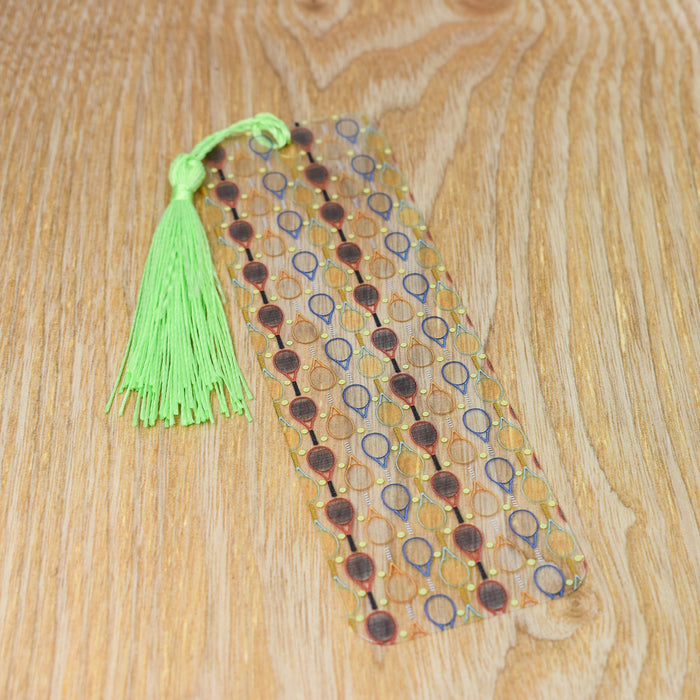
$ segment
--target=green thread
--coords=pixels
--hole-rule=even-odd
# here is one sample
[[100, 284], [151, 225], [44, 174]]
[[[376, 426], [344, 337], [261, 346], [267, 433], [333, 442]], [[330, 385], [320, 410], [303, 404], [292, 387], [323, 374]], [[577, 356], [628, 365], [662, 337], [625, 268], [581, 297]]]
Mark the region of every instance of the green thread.
[[167, 427], [174, 424], [178, 415], [181, 425], [215, 420], [210, 397], [215, 390], [221, 412], [230, 416], [226, 393], [230, 399], [233, 411], [251, 418], [246, 401], [253, 398], [239, 368], [223, 307], [224, 298], [212, 259], [205, 230], [193, 203], [193, 195], [204, 181], [207, 172], [201, 160], [220, 142], [233, 135], [250, 131], [256, 136], [266, 132], [271, 137], [275, 148], [281, 148], [290, 142], [290, 133], [285, 124], [272, 114], [262, 113], [253, 118], [238, 122], [205, 138], [188, 154], [180, 154], [173, 160], [169, 172], [172, 194], [170, 203], [156, 229], [145, 266], [130, 335], [119, 375], [104, 412], [109, 412], [118, 392], [126, 394], [118, 412], [122, 415], [132, 391], [136, 396], [133, 423], [152, 426], [161, 418]]

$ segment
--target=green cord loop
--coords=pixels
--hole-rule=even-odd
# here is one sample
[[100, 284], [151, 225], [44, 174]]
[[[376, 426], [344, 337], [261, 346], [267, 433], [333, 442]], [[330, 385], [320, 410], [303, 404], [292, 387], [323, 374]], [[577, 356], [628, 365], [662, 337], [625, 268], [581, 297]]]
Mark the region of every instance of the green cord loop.
[[274, 115], [269, 113], [260, 113], [254, 117], [237, 122], [228, 127], [205, 138], [192, 149], [190, 155], [198, 160], [202, 160], [214, 147], [230, 136], [244, 132], [251, 131], [255, 137], [267, 132], [271, 138], [275, 149], [280, 149], [287, 145], [291, 139], [290, 131], [284, 122]]
[[203, 139], [194, 147], [190, 153], [180, 153], [171, 163], [168, 178], [173, 189], [172, 199], [191, 199], [194, 194], [207, 176], [207, 172], [202, 160], [212, 149], [230, 136], [247, 131], [252, 131], [254, 136], [259, 136], [264, 133], [268, 133], [271, 137], [275, 148], [282, 148], [288, 144], [291, 137], [287, 125], [273, 114], [264, 112], [250, 119], [244, 119]]
[[271, 135], [274, 148], [278, 149], [287, 145], [291, 138], [289, 130], [284, 122], [270, 113], [260, 113], [255, 117], [237, 122], [224, 129], [209, 136], [198, 143], [189, 154], [181, 153], [173, 161], [169, 170], [169, 180], [173, 189], [172, 200], [190, 199], [206, 178], [206, 169], [202, 162], [203, 158], [216, 146], [230, 136], [244, 132], [251, 131], [255, 137], [265, 133]]

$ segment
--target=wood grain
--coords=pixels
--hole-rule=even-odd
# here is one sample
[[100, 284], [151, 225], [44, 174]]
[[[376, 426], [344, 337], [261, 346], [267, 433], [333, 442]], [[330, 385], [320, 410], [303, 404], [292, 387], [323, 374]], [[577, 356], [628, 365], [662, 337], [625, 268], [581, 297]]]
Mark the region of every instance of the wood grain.
[[[397, 3], [310, 0], [269, 2], [39, 1], [6, 0], [0, 13], [0, 200], [1, 204], [0, 415], [0, 696], [5, 697], [550, 697], [696, 697], [700, 691], [700, 555], [698, 466], [700, 275], [700, 5], [694, 0], [456, 0]], [[229, 419], [199, 428], [138, 430], [102, 411], [124, 347], [151, 232], [168, 199], [167, 162], [213, 129], [260, 111], [272, 111], [290, 120], [356, 110], [380, 119], [489, 352], [588, 556], [590, 574], [579, 596], [389, 649], [375, 649], [355, 638], [343, 621], [296, 486], [272, 495], [262, 485], [266, 473], [289, 464], [266, 400], [256, 401], [254, 424]], [[241, 318], [231, 314], [244, 371], [262, 396]]]

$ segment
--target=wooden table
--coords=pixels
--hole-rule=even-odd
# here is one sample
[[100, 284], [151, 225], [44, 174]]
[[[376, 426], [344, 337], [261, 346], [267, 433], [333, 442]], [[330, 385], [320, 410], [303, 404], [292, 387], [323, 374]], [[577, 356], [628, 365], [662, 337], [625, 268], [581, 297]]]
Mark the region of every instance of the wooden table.
[[[700, 692], [700, 540], [698, 525], [700, 204], [700, 12], [697, 0], [449, 0], [408, 4], [371, 1], [194, 2], [6, 0], [0, 13], [1, 172], [0, 449], [0, 695], [4, 697], [244, 698], [249, 697], [697, 697]], [[235, 418], [202, 427], [141, 430], [102, 411], [119, 365], [153, 228], [168, 200], [167, 163], [207, 133], [262, 110], [290, 119], [358, 110], [380, 119], [493, 360], [589, 557], [589, 577], [581, 591], [567, 599], [383, 650], [358, 641], [343, 620], [301, 499], [292, 490], [268, 496], [260, 474], [288, 462], [267, 400], [256, 401], [252, 425]], [[261, 395], [253, 353], [241, 351], [243, 369]], [[245, 349], [243, 322], [232, 312], [231, 328]]]

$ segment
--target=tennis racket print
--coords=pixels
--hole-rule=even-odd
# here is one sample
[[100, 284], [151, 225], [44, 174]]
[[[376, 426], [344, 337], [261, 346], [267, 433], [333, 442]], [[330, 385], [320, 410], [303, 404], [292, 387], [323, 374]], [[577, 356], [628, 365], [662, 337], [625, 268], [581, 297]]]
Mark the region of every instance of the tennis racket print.
[[361, 115], [339, 115], [329, 119], [291, 124], [291, 144], [277, 151], [264, 133], [226, 140], [208, 153], [207, 206], [213, 207], [218, 252], [231, 274], [235, 300], [243, 312], [250, 347], [256, 354], [291, 461], [265, 473], [271, 487], [292, 497], [291, 476], [296, 476], [315, 523], [301, 537], [322, 533], [335, 587], [349, 605], [338, 606], [358, 635], [374, 645], [391, 645], [429, 633], [447, 632], [472, 620], [483, 619], [573, 593], [585, 577], [587, 563], [571, 527], [561, 513], [547, 476], [508, 401], [505, 382], [495, 373], [437, 243], [417, 207], [384, 135]]

